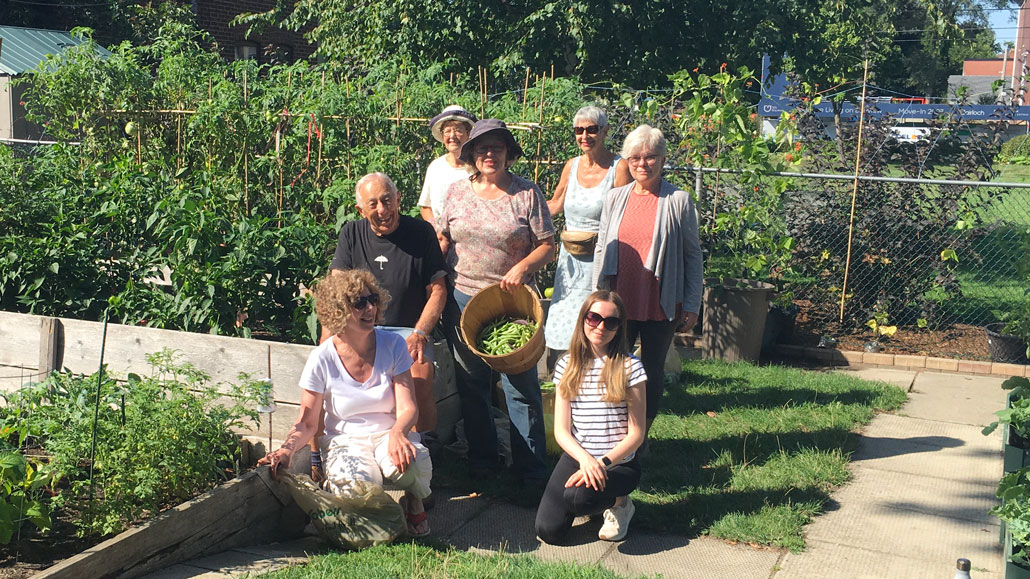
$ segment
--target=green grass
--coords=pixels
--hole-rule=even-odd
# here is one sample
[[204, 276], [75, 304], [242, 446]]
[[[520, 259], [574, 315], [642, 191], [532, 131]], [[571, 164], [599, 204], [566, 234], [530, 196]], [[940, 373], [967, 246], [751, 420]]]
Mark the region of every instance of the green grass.
[[668, 388], [663, 409], [651, 431], [651, 457], [645, 462], [644, 477], [634, 498], [639, 507], [633, 524], [653, 531], [692, 535], [701, 534], [798, 550], [804, 548], [802, 526], [823, 508], [831, 490], [849, 480], [848, 459], [857, 444], [856, 429], [870, 420], [877, 410], [894, 410], [906, 399], [903, 390], [886, 384], [867, 382], [841, 374], [708, 361], [687, 362], [680, 385]]
[[[789, 368], [714, 361], [686, 361], [680, 384], [668, 386], [662, 411], [651, 429], [651, 456], [645, 460], [643, 479], [633, 497], [638, 507], [633, 526], [653, 532], [695, 536], [701, 534], [798, 550], [804, 547], [802, 528], [827, 502], [831, 490], [849, 480], [848, 459], [857, 444], [856, 429], [869, 421], [878, 410], [894, 410], [906, 399], [903, 390], [886, 384], [865, 381], [837, 373], [812, 372]], [[527, 491], [508, 476], [487, 483], [467, 479], [462, 461], [440, 461], [434, 473], [434, 485], [469, 490], [531, 508], [539, 502], [539, 494]]]
[[312, 557], [311, 562], [304, 566], [285, 569], [261, 576], [275, 579], [316, 578], [337, 578], [352, 577], [364, 579], [414, 578], [499, 578], [604, 579], [621, 577], [598, 566], [586, 566], [570, 563], [546, 563], [531, 555], [496, 554], [481, 555], [449, 549], [443, 550], [412, 543], [403, 543], [376, 547], [350, 553], [334, 553]]
[[[637, 507], [632, 529], [694, 537], [703, 533], [724, 539], [799, 550], [804, 549], [803, 526], [824, 509], [832, 490], [849, 480], [848, 459], [858, 443], [855, 432], [879, 411], [896, 409], [907, 399], [903, 390], [888, 384], [864, 381], [838, 373], [815, 372], [774, 366], [760, 367], [744, 363], [731, 364], [718, 361], [686, 361], [680, 383], [667, 387], [663, 408], [651, 431], [650, 455], [643, 463], [644, 474], [639, 489], [632, 495]], [[545, 563], [530, 555], [499, 554], [487, 556], [410, 544], [396, 544], [357, 552], [314, 557], [309, 565], [272, 574], [277, 579], [300, 577], [531, 577], [570, 578], [617, 577], [600, 567]], [[538, 505], [539, 495], [505, 476], [490, 482], [468, 480], [462, 460], [440, 460], [435, 463], [434, 486], [455, 488], [529, 507]]]

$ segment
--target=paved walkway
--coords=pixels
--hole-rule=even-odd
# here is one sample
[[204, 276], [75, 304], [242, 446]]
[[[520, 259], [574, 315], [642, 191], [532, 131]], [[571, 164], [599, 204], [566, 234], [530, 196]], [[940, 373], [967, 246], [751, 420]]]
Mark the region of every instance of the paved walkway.
[[[660, 575], [671, 578], [847, 579], [851, 578], [934, 579], [952, 576], [956, 558], [970, 558], [975, 579], [1002, 579], [1003, 571], [998, 522], [986, 513], [995, 502], [994, 493], [1002, 469], [999, 432], [987, 438], [979, 432], [1003, 403], [1002, 378], [870, 368], [846, 371], [863, 378], [888, 381], [910, 390], [910, 400], [898, 413], [880, 415], [864, 430], [859, 448], [852, 460], [853, 481], [835, 493], [827, 511], [806, 528], [807, 550], [800, 554], [728, 544], [708, 537], [693, 538], [650, 534], [632, 530], [625, 542], [613, 544], [595, 540], [599, 522], [577, 521], [570, 546], [560, 547], [539, 544], [533, 533], [533, 510], [466, 496], [441, 497], [431, 519], [435, 537], [462, 549], [481, 552], [530, 552], [543, 559], [596, 563], [624, 575]], [[173, 578], [234, 576], [300, 562], [319, 545], [310, 538], [299, 542], [254, 549], [239, 549], [172, 568], [151, 577]]]

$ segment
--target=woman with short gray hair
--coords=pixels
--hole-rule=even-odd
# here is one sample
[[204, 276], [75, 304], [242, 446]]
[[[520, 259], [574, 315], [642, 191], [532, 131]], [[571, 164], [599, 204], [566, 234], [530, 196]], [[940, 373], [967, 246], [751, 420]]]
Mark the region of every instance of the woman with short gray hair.
[[573, 134], [582, 154], [567, 161], [558, 184], [548, 206], [552, 214], [564, 212], [565, 218], [553, 287], [552, 301], [548, 313], [548, 322], [545, 327], [546, 346], [553, 351], [568, 350], [573, 330], [577, 325], [580, 306], [593, 290], [593, 245], [596, 239], [604, 196], [614, 187], [625, 185], [631, 181], [628, 166], [624, 160], [606, 148], [605, 139], [608, 133], [607, 116], [599, 107], [590, 105], [580, 108], [574, 115]]
[[689, 328], [696, 324], [702, 293], [702, 259], [696, 215], [692, 195], [662, 178], [667, 151], [666, 142], [661, 130], [642, 124], [625, 138], [622, 153], [629, 166], [633, 182], [609, 192], [602, 210], [594, 258], [593, 278], [596, 288], [615, 290], [622, 296], [627, 307], [627, 338], [631, 346], [639, 336], [641, 344], [641, 361], [647, 374], [647, 424], [648, 430], [657, 414], [664, 387], [664, 362], [677, 327]]

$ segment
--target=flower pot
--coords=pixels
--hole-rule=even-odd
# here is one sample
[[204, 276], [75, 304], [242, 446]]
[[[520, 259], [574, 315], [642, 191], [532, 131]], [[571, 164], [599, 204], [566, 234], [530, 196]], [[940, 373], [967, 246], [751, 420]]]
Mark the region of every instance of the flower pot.
[[1000, 322], [990, 324], [984, 327], [988, 337], [988, 350], [992, 361], [998, 362], [1023, 364], [1027, 363], [1027, 345], [1020, 337], [1002, 333], [1005, 323]]
[[795, 304], [791, 304], [785, 307], [777, 305], [773, 305], [769, 309], [763, 334], [761, 349], [763, 352], [770, 350], [779, 343], [788, 342], [793, 335], [798, 308]]
[[775, 288], [772, 284], [757, 281], [726, 278], [705, 280], [704, 315], [702, 341], [702, 354], [704, 358], [719, 358], [728, 361], [755, 361], [759, 359], [771, 295]]

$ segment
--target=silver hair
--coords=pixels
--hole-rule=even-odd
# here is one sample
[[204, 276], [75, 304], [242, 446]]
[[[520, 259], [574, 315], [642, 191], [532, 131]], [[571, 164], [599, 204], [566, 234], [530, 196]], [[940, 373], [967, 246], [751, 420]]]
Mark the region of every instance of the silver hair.
[[648, 149], [653, 154], [663, 157], [667, 157], [667, 142], [661, 130], [645, 124], [639, 126], [627, 135], [624, 141], [620, 155], [625, 158], [629, 158], [642, 149]]
[[583, 106], [574, 114], [573, 125], [582, 120], [590, 121], [602, 128], [607, 126], [608, 120], [606, 113], [599, 107], [591, 105]]
[[365, 185], [377, 180], [382, 182], [392, 193], [396, 194], [398, 190], [395, 184], [389, 176], [381, 172], [373, 172], [365, 175], [358, 180], [355, 186], [355, 200], [357, 203], [361, 195], [361, 190]]

